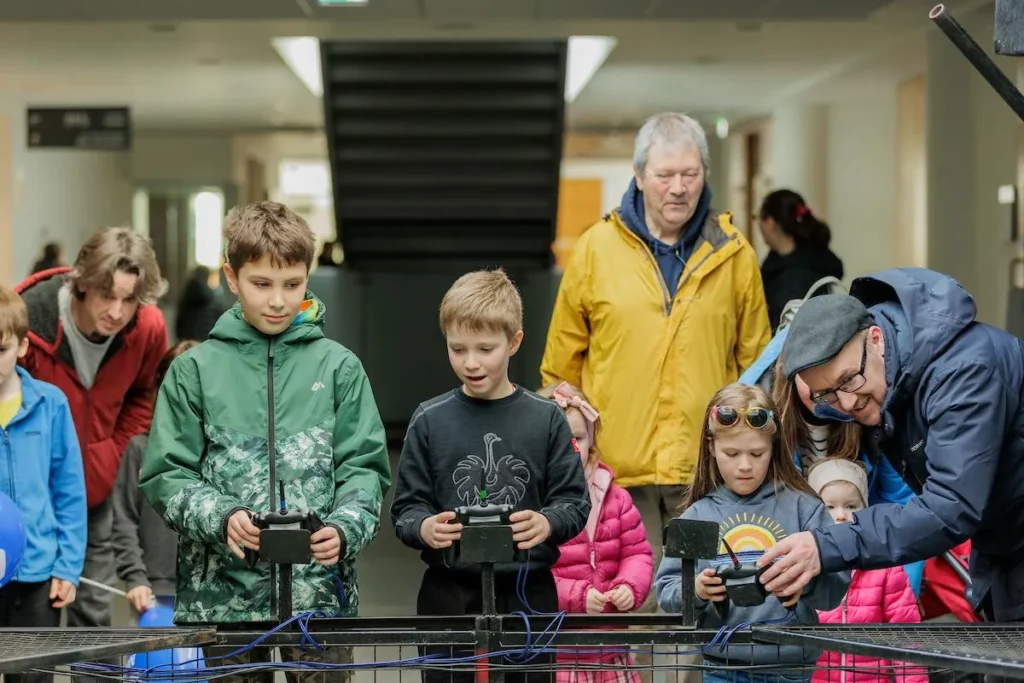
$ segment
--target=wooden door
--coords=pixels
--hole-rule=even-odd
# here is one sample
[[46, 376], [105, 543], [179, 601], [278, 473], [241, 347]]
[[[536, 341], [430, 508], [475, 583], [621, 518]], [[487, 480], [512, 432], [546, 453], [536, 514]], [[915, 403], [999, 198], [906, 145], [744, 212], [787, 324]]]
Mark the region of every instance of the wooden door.
[[556, 238], [552, 248], [556, 259], [556, 267], [560, 270], [564, 269], [566, 260], [578, 237], [601, 218], [603, 183], [602, 179], [587, 179], [564, 179], [560, 181], [558, 212], [556, 230]]

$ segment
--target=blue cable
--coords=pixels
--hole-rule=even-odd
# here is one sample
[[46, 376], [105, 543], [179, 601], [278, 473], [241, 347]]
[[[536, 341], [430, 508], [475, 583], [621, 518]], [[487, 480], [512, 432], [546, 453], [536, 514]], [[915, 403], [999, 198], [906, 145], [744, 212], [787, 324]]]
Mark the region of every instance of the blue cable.
[[[132, 681], [173, 679], [177, 682], [197, 683], [208, 680], [213, 674], [227, 674], [235, 671], [271, 669], [278, 670], [300, 670], [373, 669], [396, 668], [420, 665], [448, 665], [471, 664], [482, 660], [501, 657], [514, 664], [522, 665], [530, 663], [543, 654], [566, 653], [565, 649], [552, 646], [567, 612], [545, 613], [538, 612], [530, 605], [526, 592], [530, 555], [528, 550], [526, 560], [519, 563], [516, 580], [516, 596], [526, 609], [510, 613], [523, 619], [526, 638], [522, 648], [455, 657], [446, 657], [436, 654], [387, 661], [345, 664], [325, 662], [257, 662], [246, 664], [230, 664], [191, 670], [184, 672], [176, 669], [203, 661], [198, 659], [181, 663], [159, 664], [144, 670]], [[298, 614], [278, 624], [248, 644], [222, 656], [210, 659], [217, 660], [238, 656], [252, 650], [265, 640], [293, 623], [297, 624], [302, 634], [299, 645], [303, 650], [310, 646], [321, 651], [323, 647], [309, 630], [310, 619], [337, 617], [344, 605], [344, 584], [336, 570], [330, 573], [336, 585], [340, 608], [332, 614], [322, 611], [309, 611]], [[784, 623], [795, 618], [795, 612], [790, 611], [785, 617], [760, 621], [752, 620], [732, 626], [722, 625], [710, 642], [696, 650], [681, 653], [676, 650], [672, 655], [707, 654], [717, 645], [720, 653], [725, 651], [733, 634], [740, 630], [754, 626]], [[83, 668], [101, 671], [138, 674], [139, 669], [112, 665], [83, 663]], [[530, 616], [553, 616], [552, 620], [538, 636], [535, 644]], [[634, 648], [624, 647], [621, 652], [632, 653]]]

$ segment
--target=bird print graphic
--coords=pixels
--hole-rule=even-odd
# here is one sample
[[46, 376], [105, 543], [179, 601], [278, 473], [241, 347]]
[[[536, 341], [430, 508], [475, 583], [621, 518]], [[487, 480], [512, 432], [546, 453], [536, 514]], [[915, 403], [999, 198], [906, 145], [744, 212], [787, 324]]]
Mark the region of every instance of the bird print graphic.
[[496, 433], [488, 433], [484, 435], [485, 457], [471, 454], [460, 461], [453, 471], [453, 479], [459, 499], [466, 505], [505, 504], [515, 507], [525, 497], [526, 485], [530, 480], [530, 471], [525, 462], [510, 453], [495, 459], [494, 446], [502, 440]]

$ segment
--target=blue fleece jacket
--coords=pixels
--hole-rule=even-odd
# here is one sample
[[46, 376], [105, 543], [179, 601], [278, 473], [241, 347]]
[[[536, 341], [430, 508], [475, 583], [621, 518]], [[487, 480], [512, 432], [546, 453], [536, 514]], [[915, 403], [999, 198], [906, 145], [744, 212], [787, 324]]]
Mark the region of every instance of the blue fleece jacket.
[[13, 500], [20, 510], [26, 533], [26, 548], [17, 572], [12, 580], [27, 583], [48, 581], [52, 578], [60, 578], [78, 585], [85, 558], [87, 527], [87, 510], [83, 467], [79, 444], [67, 399], [57, 387], [33, 378], [19, 365], [16, 369], [22, 383], [22, 406], [6, 428], [0, 430], [0, 489]]
[[709, 214], [712, 195], [710, 188], [705, 185], [693, 215], [684, 227], [680, 239], [673, 245], [666, 244], [652, 236], [647, 226], [642, 192], [638, 188], [634, 177], [624, 195], [619, 208], [619, 215], [625, 225], [644, 241], [650, 250], [656, 261], [668, 291], [669, 301], [674, 297], [686, 262], [693, 252], [701, 233], [701, 229]]
[[[785, 537], [805, 530], [833, 526], [833, 521], [821, 500], [813, 496], [767, 482], [750, 496], [739, 496], [723, 485], [687, 509], [681, 518], [719, 522], [722, 536], [734, 551], [742, 552], [742, 561], [753, 562], [766, 550]], [[814, 664], [822, 650], [797, 646], [734, 644], [721, 651], [715, 647], [704, 655], [711, 660], [729, 660], [729, 664]], [[795, 609], [794, 624], [818, 624], [817, 610], [831, 610], [840, 604], [848, 589], [851, 577], [849, 571], [818, 575], [805, 589]], [[680, 558], [664, 557], [657, 572], [655, 581], [658, 604], [667, 612], [680, 612], [682, 604], [682, 590], [695, 590], [692, 586], [682, 586]], [[769, 596], [764, 604], [754, 607], [729, 606], [726, 624], [731, 627], [744, 623], [756, 623], [785, 619], [789, 613], [774, 596]], [[717, 629], [723, 625], [713, 604], [696, 598], [697, 607], [706, 613], [706, 627]], [[723, 543], [717, 560], [701, 560], [697, 562], [697, 574], [709, 567], [720, 567], [731, 564]]]
[[924, 268], [892, 269], [853, 281], [850, 294], [863, 301], [883, 333], [885, 349], [886, 393], [883, 407], [880, 446], [918, 495], [903, 506], [893, 504], [877, 505], [857, 514], [854, 523], [816, 530], [823, 571], [852, 568], [875, 569], [933, 557], [970, 538], [972, 542], [972, 599], [976, 604], [990, 594], [996, 622], [1024, 619], [1024, 454], [1024, 351], [1021, 340], [1001, 330], [977, 321], [975, 301], [953, 278]]

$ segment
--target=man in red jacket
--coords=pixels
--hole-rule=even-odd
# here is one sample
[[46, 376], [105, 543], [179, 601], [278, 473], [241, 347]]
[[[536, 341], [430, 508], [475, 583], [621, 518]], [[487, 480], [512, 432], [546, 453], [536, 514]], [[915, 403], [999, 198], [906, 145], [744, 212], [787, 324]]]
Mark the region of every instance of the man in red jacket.
[[[157, 365], [168, 347], [164, 315], [154, 303], [167, 291], [149, 239], [127, 228], [109, 228], [96, 233], [82, 247], [73, 266], [49, 269], [32, 275], [16, 288], [28, 307], [30, 347], [22, 363], [34, 378], [57, 385], [68, 397], [83, 456], [88, 510], [88, 542], [83, 576], [110, 585], [116, 580], [111, 536], [112, 518], [110, 495], [128, 439], [149, 429], [153, 407], [147, 396], [154, 381]], [[111, 626], [110, 594], [81, 584], [75, 604], [68, 608], [68, 626]]]

